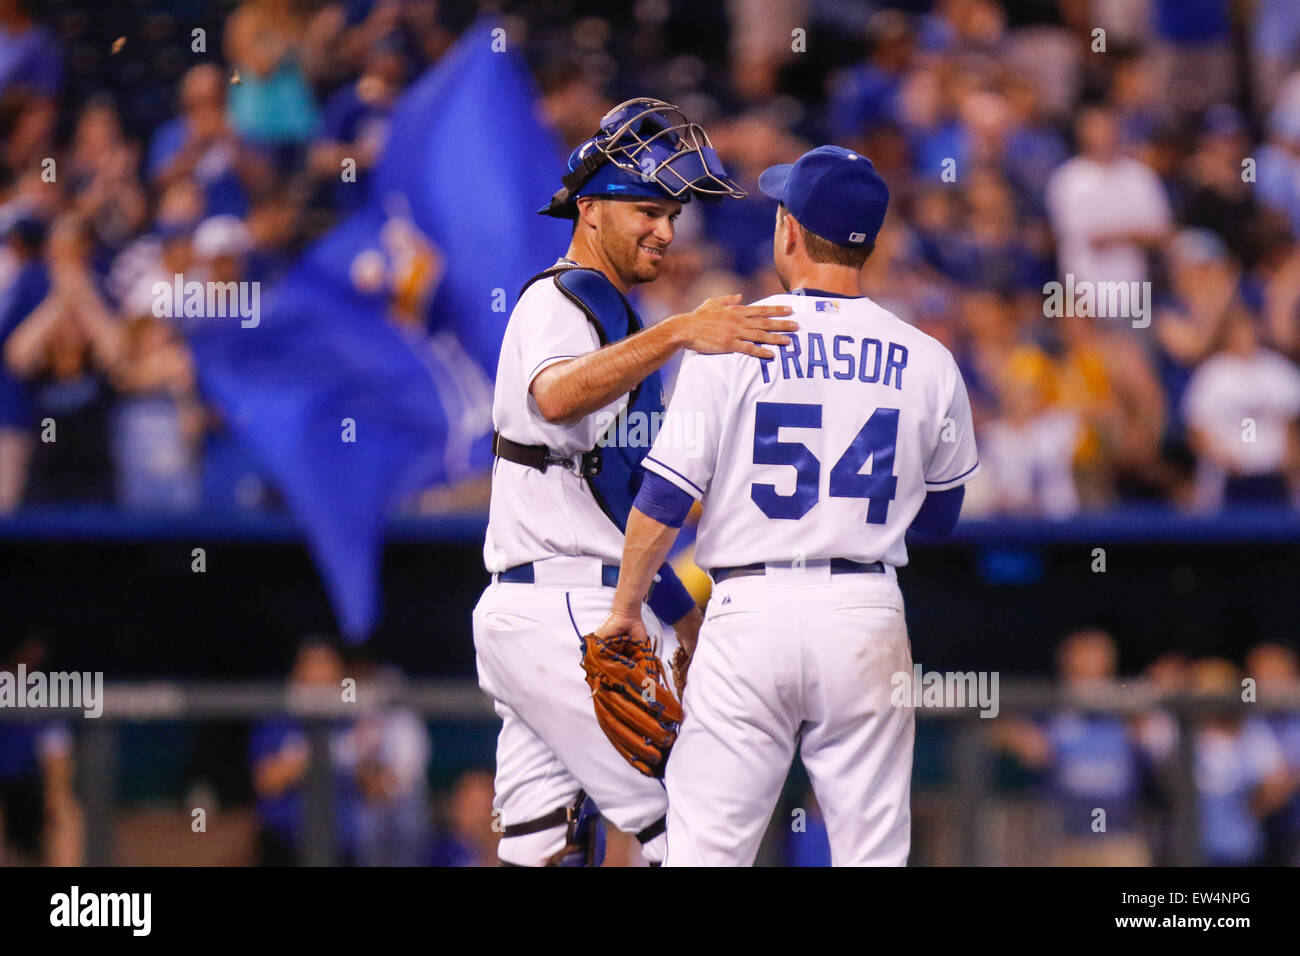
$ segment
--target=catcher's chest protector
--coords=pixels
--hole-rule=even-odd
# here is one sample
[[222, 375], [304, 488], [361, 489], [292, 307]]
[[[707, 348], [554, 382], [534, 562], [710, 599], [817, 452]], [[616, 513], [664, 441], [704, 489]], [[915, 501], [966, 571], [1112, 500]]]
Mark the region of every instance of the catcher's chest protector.
[[[586, 479], [599, 506], [621, 531], [625, 531], [627, 519], [643, 478], [640, 465], [652, 442], [651, 426], [661, 422], [664, 405], [661, 377], [657, 371], [647, 377], [632, 391], [626, 408], [605, 433], [600, 473]], [[642, 330], [642, 323], [626, 297], [600, 271], [561, 263], [542, 272], [525, 283], [520, 294], [536, 281], [552, 280], [565, 296], [582, 310], [592, 324], [602, 347]], [[621, 439], [634, 439], [636, 444], [619, 445]]]

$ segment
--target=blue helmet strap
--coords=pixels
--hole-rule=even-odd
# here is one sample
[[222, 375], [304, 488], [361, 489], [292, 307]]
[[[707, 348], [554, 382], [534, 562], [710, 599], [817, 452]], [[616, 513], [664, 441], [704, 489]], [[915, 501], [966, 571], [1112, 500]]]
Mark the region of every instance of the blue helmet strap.
[[562, 176], [563, 188], [557, 191], [552, 198], [551, 203], [553, 207], [567, 204], [605, 163], [609, 162], [608, 157], [599, 151], [594, 151], [582, 158], [578, 167]]
[[562, 177], [562, 182], [571, 195], [576, 194], [604, 164], [610, 161], [608, 157], [599, 151], [594, 151], [582, 158], [580, 165], [576, 169], [569, 172]]

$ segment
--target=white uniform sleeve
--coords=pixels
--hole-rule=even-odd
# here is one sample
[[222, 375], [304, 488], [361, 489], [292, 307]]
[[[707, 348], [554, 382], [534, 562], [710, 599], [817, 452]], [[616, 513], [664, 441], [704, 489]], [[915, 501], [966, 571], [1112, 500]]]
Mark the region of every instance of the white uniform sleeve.
[[703, 498], [717, 463], [722, 424], [725, 420], [728, 391], [724, 377], [728, 367], [725, 356], [705, 356], [689, 351], [683, 359], [673, 395], [654, 443], [643, 461], [643, 468], [657, 474], [699, 500]]
[[934, 433], [936, 441], [925, 469], [925, 486], [927, 492], [943, 491], [962, 485], [979, 472], [979, 459], [973, 426], [971, 406], [964, 382], [954, 360], [948, 355], [948, 402], [940, 410]]
[[[519, 335], [521, 361], [520, 366], [524, 371], [524, 389], [529, 390], [534, 379], [543, 370], [553, 364], [578, 357], [599, 348], [599, 340], [591, 323], [579, 308], [559, 294], [543, 287], [524, 306], [527, 311], [520, 326]], [[530, 396], [529, 406], [535, 408]]]

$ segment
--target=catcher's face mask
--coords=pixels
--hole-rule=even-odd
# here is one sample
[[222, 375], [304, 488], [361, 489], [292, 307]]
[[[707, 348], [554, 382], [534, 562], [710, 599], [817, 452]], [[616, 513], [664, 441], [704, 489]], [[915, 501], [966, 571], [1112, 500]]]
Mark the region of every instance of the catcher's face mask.
[[678, 107], [656, 99], [640, 98], [627, 101], [605, 114], [598, 133], [575, 150], [569, 159], [569, 171], [562, 179], [564, 185], [538, 213], [569, 219], [577, 218], [576, 199], [581, 196], [670, 198], [686, 203], [693, 195], [716, 202], [728, 197], [744, 198], [746, 194], [726, 173], [701, 125], [689, 122]]

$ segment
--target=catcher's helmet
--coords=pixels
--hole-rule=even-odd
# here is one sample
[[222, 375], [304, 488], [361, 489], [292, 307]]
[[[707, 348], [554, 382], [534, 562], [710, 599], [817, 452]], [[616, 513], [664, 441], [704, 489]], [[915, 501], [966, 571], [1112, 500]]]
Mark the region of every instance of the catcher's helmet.
[[672, 198], [686, 203], [694, 194], [705, 200], [719, 201], [725, 197], [744, 198], [747, 193], [728, 177], [701, 125], [689, 121], [678, 107], [660, 100], [638, 97], [613, 108], [602, 120], [599, 132], [574, 150], [569, 159], [567, 173], [562, 177], [563, 186], [538, 213], [571, 220], [577, 217], [576, 199], [580, 196]]

